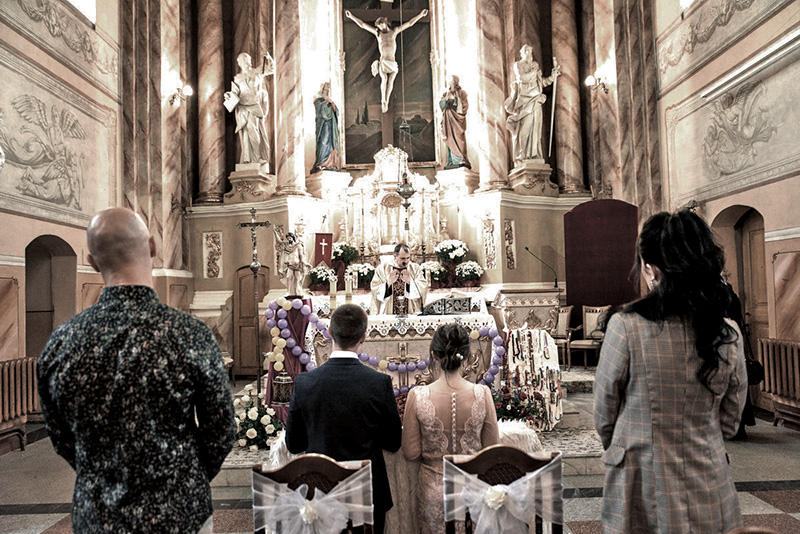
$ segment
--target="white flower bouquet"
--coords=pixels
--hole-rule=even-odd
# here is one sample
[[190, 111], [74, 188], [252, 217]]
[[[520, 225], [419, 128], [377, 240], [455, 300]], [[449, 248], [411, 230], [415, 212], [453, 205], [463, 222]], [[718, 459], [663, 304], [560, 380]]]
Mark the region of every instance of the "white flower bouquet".
[[458, 280], [477, 280], [484, 274], [484, 270], [476, 261], [467, 261], [456, 266], [455, 273]]
[[371, 282], [375, 272], [374, 266], [368, 263], [352, 263], [346, 269], [345, 274], [357, 276], [358, 282], [360, 284], [365, 284]]
[[437, 261], [427, 261], [420, 266], [423, 271], [430, 273], [432, 279], [439, 281], [444, 280], [447, 276], [447, 270]]
[[359, 254], [358, 249], [354, 246], [346, 242], [339, 241], [334, 243], [332, 249], [332, 254], [331, 259], [334, 261], [338, 260], [348, 264], [356, 259]]
[[250, 395], [253, 385], [247, 385], [245, 395], [234, 400], [234, 405], [237, 411], [235, 417], [237, 428], [237, 444], [241, 447], [247, 447], [254, 452], [260, 449], [269, 449], [277, 440], [278, 433], [284, 428], [280, 420], [275, 417], [275, 410], [267, 406], [255, 407], [254, 398]]
[[467, 245], [465, 242], [458, 240], [446, 240], [441, 242], [435, 247], [434, 251], [440, 262], [445, 263], [449, 262], [454, 263], [459, 263], [464, 260], [469, 250]]
[[337, 276], [334, 270], [324, 266], [325, 265], [320, 265], [313, 268], [309, 271], [309, 275], [311, 278], [311, 284], [328, 284], [333, 277]]

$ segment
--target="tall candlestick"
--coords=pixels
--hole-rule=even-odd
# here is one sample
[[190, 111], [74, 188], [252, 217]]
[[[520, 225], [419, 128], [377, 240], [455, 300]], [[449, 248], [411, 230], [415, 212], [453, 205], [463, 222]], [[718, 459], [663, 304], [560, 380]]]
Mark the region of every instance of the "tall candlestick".
[[329, 283], [329, 294], [331, 298], [334, 298], [336, 295], [338, 278], [335, 276], [331, 276]]
[[353, 276], [352, 274], [350, 275], [346, 275], [345, 278], [345, 295], [348, 296], [352, 296], [353, 292]]

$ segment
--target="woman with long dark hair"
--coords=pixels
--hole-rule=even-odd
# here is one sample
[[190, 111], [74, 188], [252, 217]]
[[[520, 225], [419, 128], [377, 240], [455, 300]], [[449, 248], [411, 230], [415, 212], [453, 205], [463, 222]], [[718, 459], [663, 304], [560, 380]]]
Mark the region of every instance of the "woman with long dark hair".
[[595, 405], [594, 422], [603, 444], [606, 469], [602, 518], [604, 534], [625, 533], [701, 532], [711, 534], [726, 532], [742, 525], [738, 497], [730, 474], [723, 439], [735, 435], [746, 396], [747, 381], [741, 333], [735, 323], [725, 317], [730, 296], [720, 275], [724, 266], [724, 251], [716, 242], [708, 225], [695, 213], [685, 210], [672, 214], [665, 212], [654, 215], [644, 224], [638, 240], [635, 273], [643, 276], [650, 292], [611, 317], [601, 351], [594, 388]]
[[429, 385], [415, 387], [409, 393], [403, 421], [402, 450], [407, 460], [422, 460], [417, 488], [417, 514], [420, 532], [424, 534], [445, 533], [442, 491], [443, 486], [442, 459], [445, 454], [473, 454], [485, 447], [499, 442], [499, 432], [493, 400], [488, 387], [472, 383], [461, 376], [461, 363], [470, 354], [469, 335], [465, 328], [458, 324], [441, 325], [435, 332], [430, 347], [432, 358], [441, 371], [440, 377]]

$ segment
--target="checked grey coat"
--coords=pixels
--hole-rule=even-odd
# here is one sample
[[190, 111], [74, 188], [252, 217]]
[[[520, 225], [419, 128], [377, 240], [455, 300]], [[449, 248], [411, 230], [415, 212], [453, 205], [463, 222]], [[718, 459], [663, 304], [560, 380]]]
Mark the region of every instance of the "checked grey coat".
[[711, 382], [715, 396], [695, 378], [701, 361], [696, 352], [692, 328], [676, 319], [657, 324], [635, 313], [620, 313], [611, 317], [603, 344], [594, 385], [595, 426], [604, 447], [605, 478], [602, 520], [604, 534], [685, 533], [718, 534], [742, 526], [738, 497], [730, 474], [723, 438], [735, 435], [746, 397], [747, 380], [741, 333], [732, 321], [737, 333], [737, 341], [721, 346], [723, 361]]

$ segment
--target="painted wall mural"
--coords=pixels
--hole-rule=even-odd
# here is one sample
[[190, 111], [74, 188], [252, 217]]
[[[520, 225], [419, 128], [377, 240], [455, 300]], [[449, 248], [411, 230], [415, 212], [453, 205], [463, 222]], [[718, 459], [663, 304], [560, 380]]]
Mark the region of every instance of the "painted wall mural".
[[0, 86], [0, 145], [5, 161], [0, 166], [0, 208], [65, 223], [86, 225], [93, 213], [112, 204], [116, 194], [117, 161], [116, 138], [116, 112], [85, 97], [38, 67], [0, 45], [0, 76], [4, 81]]
[[668, 91], [684, 79], [717, 56], [765, 20], [790, 3], [793, 0], [706, 0], [688, 11], [684, 20], [679, 21], [657, 38], [660, 87], [662, 94]]
[[800, 172], [800, 156], [796, 141], [800, 135], [800, 109], [795, 105], [800, 99], [800, 86], [795, 82], [800, 76], [800, 34], [760, 61], [757, 68], [749, 70], [739, 78], [730, 80], [718, 93], [705, 98], [700, 93], [665, 111], [665, 116], [671, 208], [678, 208], [692, 200], [699, 201], [710, 200]]

